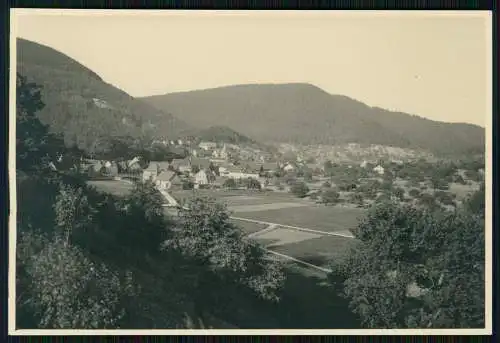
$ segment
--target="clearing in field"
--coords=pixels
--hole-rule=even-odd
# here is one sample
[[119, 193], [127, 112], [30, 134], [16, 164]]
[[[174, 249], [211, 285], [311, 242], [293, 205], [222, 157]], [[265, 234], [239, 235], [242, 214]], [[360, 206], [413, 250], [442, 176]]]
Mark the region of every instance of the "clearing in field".
[[326, 267], [330, 261], [343, 257], [349, 252], [350, 248], [354, 246], [357, 241], [351, 238], [338, 237], [334, 236], [323, 236], [321, 237], [286, 244], [276, 245], [271, 248], [271, 250], [287, 255], [321, 267]]
[[249, 212], [265, 211], [299, 207], [310, 206], [310, 204], [293, 202], [284, 202], [280, 203], [259, 204], [249, 205], [243, 205], [229, 206], [229, 210], [240, 213]]
[[249, 222], [242, 221], [236, 220], [231, 220], [231, 222], [241, 229], [244, 233], [249, 234], [251, 234], [262, 230], [266, 228], [267, 226], [268, 225]]
[[478, 184], [468, 185], [464, 185], [457, 183], [450, 183], [449, 186], [449, 190], [450, 192], [455, 194], [459, 200], [466, 198], [468, 196], [475, 191], [479, 189], [479, 188]]
[[315, 238], [319, 238], [323, 235], [284, 228], [279, 228], [260, 234], [258, 234], [253, 238], [260, 242], [268, 248], [298, 242]]
[[357, 226], [358, 220], [364, 216], [365, 210], [357, 208], [347, 208], [328, 206], [316, 206], [308, 206], [270, 210], [247, 212], [242, 212], [234, 211], [234, 216], [249, 219], [258, 220], [285, 225], [301, 227], [305, 228], [331, 232], [345, 231]]
[[129, 193], [133, 189], [133, 185], [122, 181], [112, 180], [91, 180], [87, 182], [88, 185], [93, 186], [99, 191], [112, 194], [114, 195], [123, 196]]

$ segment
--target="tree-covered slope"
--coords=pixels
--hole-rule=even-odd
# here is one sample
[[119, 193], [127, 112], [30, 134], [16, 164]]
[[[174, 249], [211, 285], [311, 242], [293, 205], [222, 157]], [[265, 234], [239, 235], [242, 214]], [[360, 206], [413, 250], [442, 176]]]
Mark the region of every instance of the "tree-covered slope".
[[69, 57], [51, 48], [22, 39], [17, 39], [17, 71], [31, 82], [35, 82], [43, 87], [42, 95], [43, 101], [46, 105], [39, 114], [41, 121], [49, 126], [52, 132], [64, 133], [65, 140], [67, 145], [75, 145], [88, 151], [93, 149], [100, 137], [127, 136], [144, 139], [156, 136], [164, 136], [173, 137], [187, 127], [185, 123], [170, 115], [134, 98], [123, 91], [105, 82], [95, 73]]

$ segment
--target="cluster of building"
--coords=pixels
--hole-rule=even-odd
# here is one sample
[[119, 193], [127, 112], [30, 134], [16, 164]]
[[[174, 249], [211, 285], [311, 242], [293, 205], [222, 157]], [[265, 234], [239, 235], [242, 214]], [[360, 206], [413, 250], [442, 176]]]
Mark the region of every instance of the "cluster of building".
[[183, 159], [175, 159], [169, 162], [157, 161], [153, 161], [149, 163], [148, 167], [143, 170], [142, 179], [152, 181], [161, 189], [168, 189], [182, 187], [183, 183], [189, 182], [192, 183], [194, 188], [209, 187], [222, 187], [225, 181], [232, 178], [236, 181], [251, 179], [257, 180], [261, 184], [261, 188], [265, 185], [267, 177], [272, 171], [276, 169], [277, 165], [272, 163], [256, 163], [250, 162], [239, 165], [235, 165], [228, 161], [190, 156]]

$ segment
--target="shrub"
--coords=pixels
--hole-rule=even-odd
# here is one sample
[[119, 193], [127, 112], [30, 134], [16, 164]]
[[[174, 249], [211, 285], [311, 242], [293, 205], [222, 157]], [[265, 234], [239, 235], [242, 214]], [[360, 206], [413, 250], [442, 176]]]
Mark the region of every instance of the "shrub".
[[334, 204], [338, 203], [340, 195], [338, 192], [333, 189], [328, 189], [322, 192], [322, 203], [327, 204]]
[[194, 188], [194, 183], [190, 181], [186, 180], [187, 181], [183, 181], [182, 185], [182, 189], [185, 190], [189, 190]]
[[420, 191], [417, 189], [413, 188], [409, 191], [409, 195], [415, 198], [418, 198], [420, 195]]
[[249, 180], [248, 178], [246, 185], [247, 189], [261, 190], [261, 185], [259, 181], [255, 179], [251, 178]]
[[291, 186], [291, 193], [292, 193], [298, 197], [301, 198], [305, 197], [309, 191], [309, 189], [305, 183], [303, 182], [297, 182]]

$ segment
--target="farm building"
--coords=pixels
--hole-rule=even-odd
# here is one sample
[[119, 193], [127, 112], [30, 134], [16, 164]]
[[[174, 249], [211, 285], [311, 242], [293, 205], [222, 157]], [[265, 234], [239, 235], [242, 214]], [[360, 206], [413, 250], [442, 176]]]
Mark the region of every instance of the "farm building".
[[202, 169], [196, 173], [194, 177], [195, 181], [194, 180], [195, 186], [206, 185], [208, 184], [208, 176], [204, 169]]
[[287, 172], [294, 171], [296, 169], [294, 165], [290, 163], [288, 163], [284, 165], [283, 170]]
[[373, 170], [374, 172], [380, 175], [383, 175], [385, 173], [385, 169], [380, 165], [377, 165]]
[[166, 190], [170, 188], [172, 179], [176, 176], [175, 172], [171, 171], [161, 171], [156, 178], [155, 183], [160, 190]]
[[242, 171], [242, 169], [236, 166], [232, 166], [228, 168], [223, 172], [221, 172], [221, 175], [226, 177], [236, 179], [234, 180], [252, 178], [256, 179], [260, 178], [258, 173], [250, 173]]
[[227, 172], [230, 168], [234, 168], [235, 166], [230, 163], [226, 161], [213, 160], [212, 158], [211, 162], [215, 163], [216, 165], [219, 169], [219, 173], [222, 173], [220, 174]]

